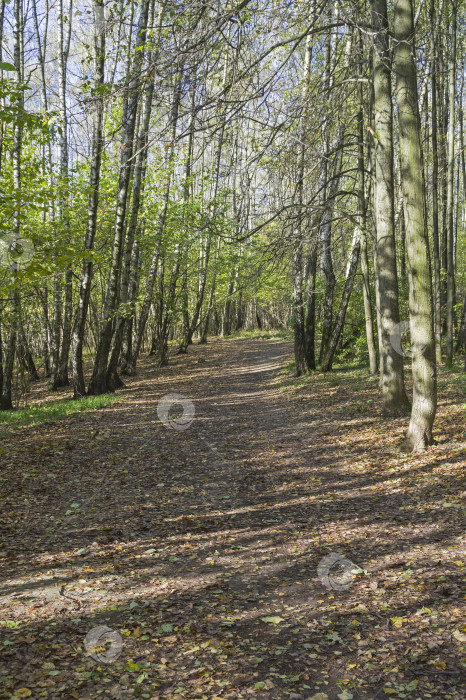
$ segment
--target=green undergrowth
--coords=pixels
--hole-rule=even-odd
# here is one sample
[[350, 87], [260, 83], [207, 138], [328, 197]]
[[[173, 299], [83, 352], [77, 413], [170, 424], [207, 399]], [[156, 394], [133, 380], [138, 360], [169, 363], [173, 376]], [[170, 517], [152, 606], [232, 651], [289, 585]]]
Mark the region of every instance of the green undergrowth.
[[84, 397], [78, 400], [72, 400], [56, 401], [28, 407], [12, 411], [0, 411], [0, 428], [10, 427], [11, 428], [60, 420], [73, 413], [94, 411], [104, 408], [117, 401], [121, 400], [121, 397], [111, 394], [104, 394], [104, 395]]
[[[369, 382], [377, 385], [379, 381], [379, 374], [371, 375], [367, 366], [359, 362], [349, 363], [335, 363], [334, 367], [330, 372], [324, 373], [319, 370], [309, 372], [299, 377], [295, 376], [296, 367], [294, 360], [284, 367], [277, 375], [276, 386], [281, 391], [300, 388], [308, 384], [314, 386], [319, 385], [326, 386], [344, 386], [349, 389], [354, 388], [357, 392], [360, 382]], [[448, 368], [443, 365], [438, 368], [438, 389], [440, 394], [445, 390], [459, 399], [466, 396], [466, 374], [461, 363], [457, 362], [452, 368]], [[411, 380], [411, 368], [410, 363], [406, 362], [404, 367], [405, 375], [408, 385]]]

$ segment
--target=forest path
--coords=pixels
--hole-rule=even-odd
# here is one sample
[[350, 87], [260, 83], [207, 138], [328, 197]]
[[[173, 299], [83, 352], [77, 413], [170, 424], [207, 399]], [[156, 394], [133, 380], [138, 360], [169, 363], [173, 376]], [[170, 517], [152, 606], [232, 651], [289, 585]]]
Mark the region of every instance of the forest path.
[[[417, 458], [398, 451], [406, 421], [380, 420], [376, 381], [363, 371], [295, 379], [284, 368], [291, 358], [292, 344], [282, 340], [231, 339], [193, 347], [161, 371], [144, 362], [140, 376], [129, 379], [121, 401], [99, 412], [73, 415], [58, 423], [19, 429], [8, 439], [9, 468], [2, 473], [5, 492], [2, 594], [4, 646], [2, 697], [107, 698], [311, 698], [339, 700], [393, 696], [462, 698], [460, 648], [466, 639], [460, 590], [465, 571], [464, 516], [460, 500], [464, 447], [452, 439], [462, 406], [453, 388], [439, 408], [444, 424], [438, 447]], [[174, 392], [186, 398], [184, 421], [194, 412], [192, 423], [163, 425], [165, 396]]]

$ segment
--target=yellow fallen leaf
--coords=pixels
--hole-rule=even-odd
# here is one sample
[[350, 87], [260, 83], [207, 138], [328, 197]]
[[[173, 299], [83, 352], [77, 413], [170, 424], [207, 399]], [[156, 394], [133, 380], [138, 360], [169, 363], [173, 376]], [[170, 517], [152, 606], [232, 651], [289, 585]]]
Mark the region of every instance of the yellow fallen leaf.
[[432, 663], [437, 669], [444, 670], [446, 669], [446, 664], [443, 662], [438, 661], [436, 662], [432, 662]]
[[276, 625], [284, 621], [284, 618], [283, 618], [279, 616], [267, 616], [269, 617], [265, 617], [261, 618], [262, 621]]
[[17, 689], [13, 692], [14, 697], [21, 698], [26, 698], [31, 696], [32, 695], [32, 691], [27, 688], [24, 687]]
[[406, 619], [402, 617], [394, 617], [390, 619], [394, 627], [395, 626], [397, 628], [401, 628], [406, 621]]

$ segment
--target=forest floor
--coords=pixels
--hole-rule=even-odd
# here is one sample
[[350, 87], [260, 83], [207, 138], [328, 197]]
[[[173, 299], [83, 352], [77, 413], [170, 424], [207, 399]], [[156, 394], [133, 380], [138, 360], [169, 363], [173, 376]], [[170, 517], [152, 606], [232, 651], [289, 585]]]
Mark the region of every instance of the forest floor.
[[[400, 450], [408, 420], [381, 419], [377, 380], [361, 368], [295, 379], [290, 368], [292, 345], [283, 339], [241, 338], [191, 347], [187, 356], [174, 356], [168, 368], [154, 369], [149, 359], [119, 393], [120, 400], [99, 410], [72, 414], [58, 421], [14, 428], [4, 426], [0, 445], [2, 506], [1, 567], [1, 698], [208, 698], [314, 698], [318, 700], [392, 698], [465, 698], [466, 640], [464, 589], [466, 565], [464, 479], [465, 455], [464, 394], [458, 373], [442, 371], [435, 447], [421, 455], [407, 455]], [[167, 427], [160, 399], [172, 391], [188, 398], [183, 416], [169, 413]]]

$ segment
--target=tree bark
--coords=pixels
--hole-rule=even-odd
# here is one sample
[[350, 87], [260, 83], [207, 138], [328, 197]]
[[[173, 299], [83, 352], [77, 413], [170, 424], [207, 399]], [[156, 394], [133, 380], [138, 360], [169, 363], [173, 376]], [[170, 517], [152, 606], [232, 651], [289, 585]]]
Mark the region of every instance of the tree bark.
[[[363, 282], [363, 292], [366, 338], [369, 360], [369, 366], [371, 374], [376, 375], [378, 367], [373, 325], [373, 316], [367, 248], [367, 215], [364, 140], [364, 116], [361, 60], [358, 71], [358, 97], [359, 107], [357, 119], [358, 129], [358, 216], [359, 220], [361, 269]], [[362, 37], [360, 36], [359, 43], [361, 56], [363, 51]]]
[[101, 93], [104, 81], [105, 65], [105, 25], [103, 0], [94, 0], [95, 28], [94, 36], [95, 70], [93, 97], [94, 110], [91, 163], [90, 178], [90, 191], [87, 207], [87, 225], [84, 243], [84, 249], [87, 257], [83, 260], [78, 304], [72, 333], [71, 352], [71, 358], [74, 398], [79, 398], [85, 395], [86, 391], [83, 366], [83, 351], [84, 335], [90, 297], [93, 269], [93, 265], [91, 251], [93, 250], [97, 224], [101, 162], [103, 147], [103, 122], [104, 110], [103, 97]]
[[318, 242], [317, 238], [311, 238], [304, 272], [305, 280], [306, 305], [305, 326], [306, 360], [307, 370], [316, 370], [315, 341], [316, 319], [316, 284], [317, 270], [318, 248]]
[[454, 239], [454, 177], [455, 155], [455, 124], [456, 102], [455, 98], [456, 56], [457, 10], [457, 0], [451, 0], [452, 15], [451, 22], [451, 40], [449, 70], [449, 110], [448, 143], [447, 192], [447, 230], [446, 234], [447, 250], [447, 296], [446, 319], [447, 323], [446, 342], [446, 365], [451, 367], [453, 362], [454, 344], [454, 294], [455, 272]]
[[[9, 410], [13, 409], [12, 394], [13, 375], [18, 333], [20, 322], [20, 298], [17, 277], [17, 265], [13, 257], [10, 263], [10, 319], [8, 336], [4, 356], [3, 371], [0, 401], [0, 409]], [[21, 190], [22, 186], [21, 175], [22, 129], [19, 120], [13, 125], [13, 146], [12, 150], [13, 182], [15, 191], [18, 195], [15, 202], [13, 217], [13, 231], [15, 240], [19, 240], [21, 232]], [[23, 78], [22, 65], [22, 34], [23, 30], [22, 13], [22, 0], [14, 0], [13, 50], [14, 54], [15, 78], [18, 85], [22, 83]], [[23, 106], [22, 91], [16, 101], [20, 110]]]
[[358, 226], [354, 231], [352, 245], [347, 267], [345, 283], [339, 310], [328, 348], [323, 358], [321, 365], [321, 371], [326, 372], [331, 371], [335, 353], [344, 325], [346, 314], [351, 294], [353, 287], [359, 259], [360, 247], [360, 230]]
[[376, 270], [379, 294], [381, 335], [380, 342], [380, 368], [384, 415], [406, 415], [409, 411], [409, 403], [405, 392], [403, 364], [403, 359], [392, 343], [393, 335], [397, 333], [397, 327], [399, 323], [398, 290], [394, 221], [393, 126], [392, 103], [391, 68], [387, 11], [387, 0], [371, 0], [372, 18], [372, 25], [374, 32], [374, 41], [373, 62], [374, 66], [375, 132], [375, 163], [376, 239]]
[[434, 266], [434, 297], [435, 319], [436, 361], [440, 364], [442, 360], [441, 339], [441, 289], [440, 266], [439, 225], [439, 198], [438, 194], [439, 180], [438, 135], [437, 85], [437, 79], [438, 59], [436, 54], [437, 48], [438, 34], [436, 26], [436, 15], [435, 0], [431, 0], [430, 11], [431, 35], [431, 93], [432, 153], [432, 227]]
[[118, 296], [123, 249], [125, 237], [125, 219], [131, 170], [132, 157], [134, 150], [134, 136], [139, 96], [140, 75], [143, 58], [143, 50], [146, 40], [149, 5], [149, 0], [143, 0], [140, 10], [135, 47], [135, 56], [133, 64], [129, 69], [127, 107], [123, 111], [123, 118], [122, 122], [123, 132], [120, 154], [120, 169], [117, 196], [114, 233], [109, 274], [108, 279], [99, 338], [92, 375], [88, 392], [92, 394], [102, 394], [115, 389], [116, 379], [114, 371], [108, 372], [108, 361], [114, 329], [114, 316], [118, 303]]
[[425, 203], [425, 187], [422, 164], [420, 119], [418, 108], [417, 80], [415, 57], [413, 9], [412, 0], [394, 0], [394, 33], [395, 37], [394, 52], [397, 77], [396, 87], [398, 110], [401, 170], [406, 226], [409, 290], [410, 327], [412, 348], [413, 398], [411, 417], [407, 435], [407, 446], [415, 452], [423, 450], [433, 443], [433, 426], [436, 412], [437, 394], [431, 274]]
[[303, 83], [302, 90], [302, 113], [299, 136], [297, 174], [297, 191], [296, 228], [294, 246], [293, 269], [294, 334], [295, 372], [298, 377], [306, 373], [308, 369], [308, 357], [306, 339], [306, 320], [304, 306], [303, 283], [304, 279], [303, 270], [303, 250], [304, 246], [303, 233], [303, 224], [304, 212], [303, 208], [307, 129], [307, 119], [309, 92], [311, 72], [312, 38], [309, 33], [306, 40]]
[[[178, 72], [175, 79], [171, 112], [171, 122], [172, 128], [171, 139], [166, 161], [166, 172], [163, 192], [162, 205], [158, 218], [156, 232], [154, 249], [153, 249], [149, 271], [146, 282], [145, 293], [139, 316], [139, 320], [136, 332], [131, 362], [131, 373], [135, 373], [137, 362], [141, 348], [152, 300], [154, 287], [156, 283], [160, 251], [168, 209], [172, 178], [172, 162], [174, 153], [181, 95], [182, 70], [178, 65]], [[162, 295], [160, 302], [164, 299]]]
[[[64, 6], [63, 0], [59, 0], [59, 109], [61, 126], [60, 143], [60, 177], [63, 190], [60, 196], [60, 219], [67, 239], [69, 239], [68, 188], [68, 125], [66, 96], [67, 80], [67, 67], [70, 43], [73, 12], [73, 0], [70, 0], [69, 11], [65, 29]], [[73, 305], [72, 269], [69, 264], [65, 270], [64, 281], [64, 297], [62, 343], [55, 375], [52, 375], [51, 382], [52, 388], [64, 387], [69, 385], [68, 368], [68, 363], [71, 340]]]

